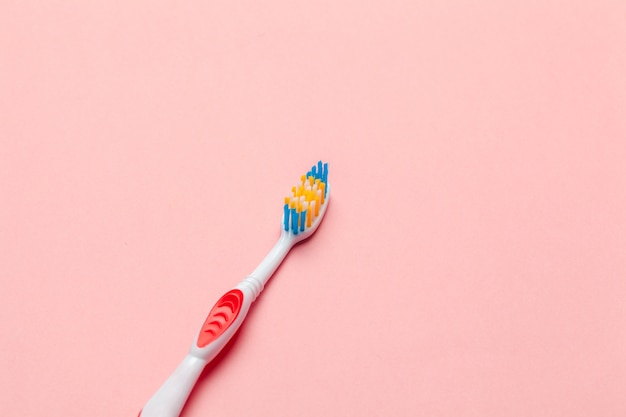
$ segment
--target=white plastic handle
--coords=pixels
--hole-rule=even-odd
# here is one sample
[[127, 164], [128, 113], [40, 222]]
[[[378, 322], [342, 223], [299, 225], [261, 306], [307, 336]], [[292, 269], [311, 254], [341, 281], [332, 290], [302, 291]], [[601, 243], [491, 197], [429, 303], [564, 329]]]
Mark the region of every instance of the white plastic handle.
[[138, 416], [145, 417], [178, 417], [194, 385], [207, 363], [204, 360], [188, 354], [180, 364], [144, 407]]
[[[228, 323], [223, 331], [218, 337], [211, 340], [209, 344], [203, 345], [201, 337], [208, 327], [207, 323], [211, 314], [196, 336], [188, 354], [165, 382], [146, 404], [140, 413], [139, 417], [178, 417], [204, 367], [217, 356], [237, 331], [248, 313], [250, 306], [263, 289], [263, 283], [250, 275], [225, 295], [238, 291], [243, 295], [241, 304], [237, 306], [236, 316], [232, 322]], [[218, 307], [219, 302], [214, 308]]]

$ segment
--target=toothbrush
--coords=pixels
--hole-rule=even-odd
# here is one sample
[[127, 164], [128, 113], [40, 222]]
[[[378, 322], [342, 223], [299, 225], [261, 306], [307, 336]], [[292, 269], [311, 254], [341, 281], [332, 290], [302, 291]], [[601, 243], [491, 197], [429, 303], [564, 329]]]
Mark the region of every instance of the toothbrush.
[[330, 195], [330, 187], [328, 183], [328, 164], [320, 161], [300, 178], [300, 183], [292, 188], [291, 195], [284, 200], [282, 225], [280, 237], [275, 245], [254, 271], [219, 299], [210, 311], [194, 340], [188, 354], [170, 376], [140, 411], [139, 417], [175, 417], [179, 416], [190, 393], [205, 366], [216, 357], [240, 327], [253, 301], [259, 296], [265, 285], [292, 247], [297, 243], [311, 236], [319, 226], [328, 207]]

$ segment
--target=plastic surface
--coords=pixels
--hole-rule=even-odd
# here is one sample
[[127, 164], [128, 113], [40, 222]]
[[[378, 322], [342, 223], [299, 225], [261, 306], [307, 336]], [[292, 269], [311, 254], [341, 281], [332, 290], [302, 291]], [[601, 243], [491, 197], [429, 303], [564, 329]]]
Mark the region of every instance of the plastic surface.
[[140, 413], [140, 417], [175, 417], [179, 415], [194, 385], [208, 361], [191, 354], [188, 354], [165, 382], [143, 408]]
[[203, 348], [216, 339], [233, 323], [239, 313], [243, 300], [243, 293], [238, 288], [230, 291], [220, 298], [209, 314], [204, 324], [201, 329], [197, 339], [197, 347]]

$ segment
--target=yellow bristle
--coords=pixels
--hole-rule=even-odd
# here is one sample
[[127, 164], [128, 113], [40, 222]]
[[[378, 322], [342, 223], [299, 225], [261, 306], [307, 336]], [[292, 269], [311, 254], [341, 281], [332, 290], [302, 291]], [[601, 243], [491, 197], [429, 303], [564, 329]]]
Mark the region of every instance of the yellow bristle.
[[308, 211], [307, 209], [307, 213], [306, 218], [307, 216], [306, 223], [306, 228], [311, 227], [312, 221], [312, 212], [311, 207], [310, 205]]
[[296, 201], [295, 199], [291, 199], [290, 204], [290, 209], [292, 209], [296, 208]]
[[290, 203], [290, 199], [289, 197], [285, 197], [284, 202], [284, 204], [288, 204]]
[[316, 218], [319, 214], [319, 206], [320, 208], [319, 198], [316, 198], [314, 202], [315, 206], [314, 209], [315, 213], [314, 213]]
[[324, 200], [325, 186], [326, 184], [322, 182], [320, 183], [321, 189], [321, 204], [324, 204]]
[[310, 186], [312, 187], [314, 183], [314, 178], [313, 176], [309, 176], [308, 178]]

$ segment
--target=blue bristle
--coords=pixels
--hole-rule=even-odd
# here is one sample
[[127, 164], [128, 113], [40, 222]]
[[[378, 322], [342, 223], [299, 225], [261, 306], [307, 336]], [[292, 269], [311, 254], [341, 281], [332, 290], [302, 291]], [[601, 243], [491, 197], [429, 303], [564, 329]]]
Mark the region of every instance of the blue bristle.
[[294, 208], [292, 209], [291, 210], [291, 228], [293, 233], [297, 235], [298, 233], [298, 221], [299, 217], [297, 216], [296, 209]]
[[306, 210], [300, 213], [300, 231], [304, 231], [305, 227], [306, 214]]
[[[324, 166], [323, 182], [327, 184], [328, 172], [328, 163], [325, 163]], [[325, 198], [328, 190], [328, 185], [326, 185], [324, 195], [325, 193]]]
[[313, 166], [311, 169], [310, 174], [315, 178], [317, 178], [316, 170], [316, 166]]
[[289, 230], [289, 215], [290, 213], [288, 204], [284, 204], [284, 220], [283, 218], [284, 224], [284, 229], [285, 231]]
[[323, 168], [321, 159], [317, 164], [317, 168], [318, 178], [321, 179], [322, 179], [323, 176], [322, 175], [323, 173], [322, 166]]

